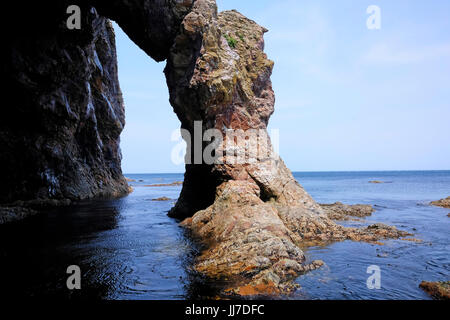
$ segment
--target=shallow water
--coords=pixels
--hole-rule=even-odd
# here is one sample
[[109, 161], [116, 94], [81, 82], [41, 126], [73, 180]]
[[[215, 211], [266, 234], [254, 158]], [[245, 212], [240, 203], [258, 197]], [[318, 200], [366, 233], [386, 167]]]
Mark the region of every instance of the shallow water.
[[[0, 271], [4, 278], [1, 285], [2, 291], [10, 296], [22, 296], [121, 299], [177, 299], [196, 298], [207, 295], [212, 284], [205, 283], [190, 271], [195, 248], [177, 221], [166, 217], [175, 200], [156, 202], [151, 200], [160, 197], [177, 198], [182, 186], [148, 188], [143, 185], [169, 183], [182, 180], [184, 175], [126, 175], [137, 181], [131, 183], [136, 190], [129, 196], [119, 200], [85, 202], [75, 206], [48, 212], [20, 223], [0, 227]], [[440, 172], [295, 173], [295, 176], [312, 196], [321, 203], [344, 202], [374, 204], [377, 210], [365, 223], [384, 222], [415, 234], [415, 238], [423, 239], [422, 243], [393, 240], [386, 241], [384, 246], [350, 242], [337, 243], [324, 247], [310, 248], [305, 252], [309, 260], [323, 259], [327, 266], [297, 278], [301, 287], [292, 299], [430, 299], [417, 287], [422, 280], [448, 280], [450, 275], [449, 236], [450, 219], [447, 215], [450, 210], [428, 206], [430, 201], [450, 196], [450, 171]], [[82, 290], [71, 292], [66, 289], [66, 268], [70, 265], [79, 265], [82, 272]], [[381, 290], [369, 290], [366, 285], [367, 269], [371, 264], [381, 267]], [[388, 182], [383, 184], [369, 184], [372, 179]]]
[[[339, 201], [349, 204], [361, 203], [374, 205], [377, 211], [363, 224], [385, 223], [414, 234], [414, 238], [422, 239], [422, 243], [394, 240], [384, 241], [385, 245], [381, 246], [348, 241], [323, 247], [309, 248], [306, 253], [308, 260], [321, 259], [327, 263], [325, 267], [298, 278], [297, 282], [303, 287], [295, 295], [295, 299], [430, 299], [418, 286], [422, 280], [433, 281], [450, 280], [450, 220], [447, 216], [450, 210], [429, 206], [428, 202], [444, 198], [450, 195], [450, 172], [440, 172], [377, 172], [345, 173], [296, 173], [295, 176], [319, 203], [331, 203]], [[367, 288], [366, 281], [369, 276], [366, 269], [373, 264], [381, 268], [381, 288], [373, 290]], [[372, 184], [367, 182], [381, 179], [385, 184]], [[362, 225], [358, 223], [346, 223], [346, 225]]]

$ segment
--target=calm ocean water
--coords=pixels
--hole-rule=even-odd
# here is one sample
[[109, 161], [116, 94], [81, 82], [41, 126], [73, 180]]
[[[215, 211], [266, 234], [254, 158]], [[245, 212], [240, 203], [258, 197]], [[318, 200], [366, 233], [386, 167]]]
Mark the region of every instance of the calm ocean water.
[[[110, 201], [89, 201], [67, 208], [50, 211], [17, 224], [0, 227], [0, 273], [7, 276], [2, 282], [2, 291], [10, 296], [22, 296], [121, 299], [176, 299], [197, 298], [208, 294], [213, 284], [202, 281], [189, 270], [196, 252], [194, 246], [175, 220], [168, 218], [167, 214], [181, 191], [181, 186], [148, 188], [144, 185], [169, 183], [183, 180], [182, 174], [130, 175], [135, 191], [126, 198]], [[325, 261], [325, 267], [302, 276], [296, 280], [302, 286], [291, 299], [430, 299], [417, 287], [421, 281], [450, 280], [450, 220], [447, 216], [450, 210], [428, 206], [430, 201], [450, 196], [450, 171], [431, 172], [385, 172], [295, 173], [294, 175], [310, 194], [320, 203], [332, 203], [338, 201], [350, 204], [362, 203], [374, 205], [377, 211], [363, 223], [351, 222], [346, 225], [358, 225], [380, 222], [390, 224], [414, 234], [422, 243], [393, 240], [386, 241], [384, 246], [349, 241], [309, 249], [305, 252], [309, 260], [320, 259]], [[82, 290], [70, 293], [66, 288], [66, 268], [70, 265], [79, 265], [82, 272]], [[366, 285], [367, 269], [372, 264], [381, 268], [381, 290], [369, 290]], [[172, 201], [156, 202], [151, 199], [168, 196]], [[382, 180], [385, 184], [369, 184], [370, 180]]]

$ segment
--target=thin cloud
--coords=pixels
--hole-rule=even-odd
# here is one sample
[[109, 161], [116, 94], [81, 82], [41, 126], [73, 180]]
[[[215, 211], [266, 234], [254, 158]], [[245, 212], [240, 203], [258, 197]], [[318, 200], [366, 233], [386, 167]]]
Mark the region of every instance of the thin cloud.
[[411, 64], [424, 62], [444, 58], [450, 58], [450, 44], [445, 44], [423, 47], [414, 48], [408, 49], [396, 48], [391, 45], [388, 45], [384, 43], [380, 43], [371, 47], [365, 55], [362, 60], [367, 63], [386, 64]]

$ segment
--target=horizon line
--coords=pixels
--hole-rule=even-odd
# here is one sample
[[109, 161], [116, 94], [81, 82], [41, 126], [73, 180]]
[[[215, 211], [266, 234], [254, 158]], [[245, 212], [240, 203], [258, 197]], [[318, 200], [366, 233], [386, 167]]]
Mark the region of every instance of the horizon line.
[[[342, 173], [357, 172], [361, 173], [368, 172], [445, 172], [449, 171], [450, 173], [450, 169], [428, 169], [426, 170], [415, 169], [411, 170], [326, 170], [322, 171], [318, 170], [305, 170], [303, 171], [291, 170], [292, 173]], [[185, 174], [185, 172], [142, 172], [140, 173], [123, 173], [123, 175], [128, 175], [149, 174]]]

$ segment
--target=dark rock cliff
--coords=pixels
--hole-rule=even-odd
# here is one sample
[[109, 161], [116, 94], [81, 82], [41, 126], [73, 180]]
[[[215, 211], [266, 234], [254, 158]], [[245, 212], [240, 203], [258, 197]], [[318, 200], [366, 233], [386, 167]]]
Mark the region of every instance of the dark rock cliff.
[[[114, 32], [106, 17], [116, 20], [137, 44], [157, 61], [166, 59], [182, 18], [190, 8], [192, 1], [151, 0], [116, 1], [91, 0], [71, 1], [47, 0], [29, 4], [9, 3], [4, 6], [2, 24], [3, 38], [1, 66], [4, 83], [3, 90], [4, 107], [0, 119], [0, 165], [2, 169], [0, 189], [0, 203], [9, 203], [17, 200], [46, 199], [81, 199], [97, 197], [115, 197], [127, 194], [128, 187], [121, 170], [120, 134], [125, 124], [124, 105], [119, 84]], [[81, 30], [69, 30], [65, 24], [69, 16], [66, 12], [67, 6], [77, 4], [81, 9]]]
[[14, 17], [13, 28], [16, 32], [6, 40], [1, 65], [4, 82], [4, 97], [8, 104], [0, 119], [0, 164], [2, 168], [2, 182], [0, 186], [0, 202], [10, 202], [16, 200], [45, 199], [82, 199], [103, 196], [119, 196], [127, 193], [128, 188], [121, 171], [121, 155], [119, 145], [119, 136], [125, 124], [122, 94], [119, 87], [114, 32], [108, 20], [98, 15], [95, 9], [84, 6], [82, 13], [82, 30], [68, 30], [66, 26], [66, 8], [61, 1], [58, 5], [42, 2], [37, 7], [10, 10]]

